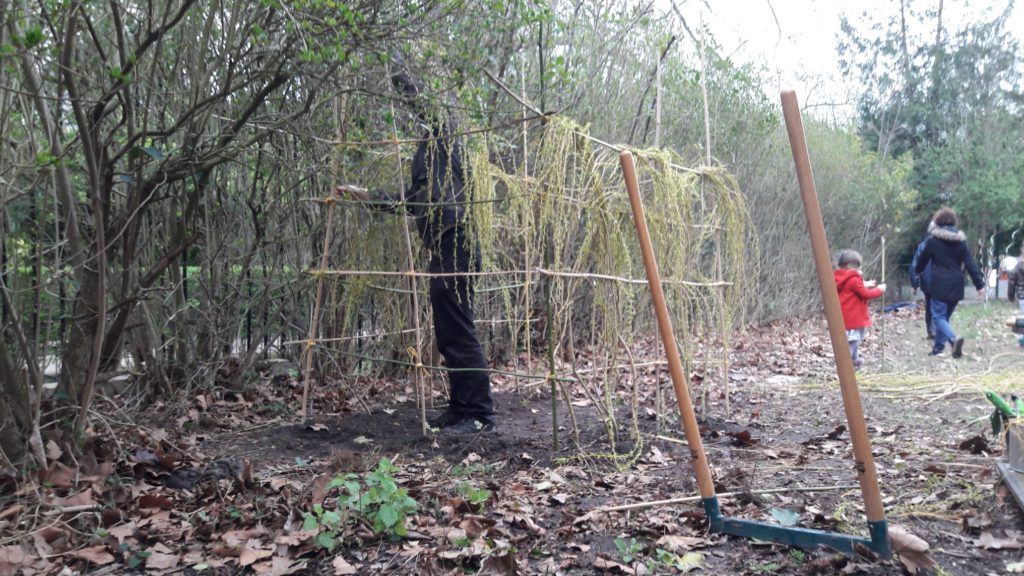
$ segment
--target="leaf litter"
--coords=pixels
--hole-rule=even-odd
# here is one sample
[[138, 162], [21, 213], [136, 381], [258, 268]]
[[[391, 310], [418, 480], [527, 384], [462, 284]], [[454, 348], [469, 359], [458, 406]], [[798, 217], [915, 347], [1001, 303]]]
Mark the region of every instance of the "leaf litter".
[[[51, 466], [21, 480], [1, 500], [0, 574], [58, 574], [61, 570], [207, 574], [507, 574], [678, 573], [741, 574], [926, 573], [937, 565], [950, 574], [1019, 571], [1021, 511], [999, 488], [991, 466], [1004, 447], [985, 433], [986, 402], [978, 395], [960, 392], [909, 410], [907, 402], [862, 388], [878, 472], [899, 563], [822, 551], [803, 551], [711, 534], [699, 504], [678, 504], [609, 512], [599, 509], [695, 495], [696, 487], [676, 415], [653, 412], [655, 386], [671, 391], [663, 369], [640, 372], [641, 444], [627, 431], [612, 452], [598, 411], [571, 391], [581, 444], [550, 452], [550, 400], [541, 393], [515, 397], [510, 378], [494, 377], [501, 418], [499, 433], [467, 439], [421, 437], [410, 383], [362, 378], [351, 384], [373, 393], [372, 415], [332, 385], [314, 391], [315, 424], [305, 425], [267, 405], [296, 405], [297, 381], [263, 374], [243, 387], [199, 394], [184, 403], [160, 402], [144, 422], [92, 429], [78, 465], [65, 464], [60, 447], [49, 447]], [[733, 414], [726, 414], [716, 369], [694, 365], [693, 396], [706, 395], [708, 409], [701, 428], [716, 482], [724, 514], [795, 526], [864, 534], [863, 507], [857, 489], [829, 489], [855, 482], [842, 407], [834, 382], [830, 345], [822, 321], [808, 318], [749, 328], [734, 335], [729, 377]], [[340, 505], [351, 493], [334, 479], [350, 476], [361, 488], [383, 457], [395, 463], [389, 478], [417, 504], [402, 520], [404, 538], [377, 532], [366, 514]], [[921, 314], [888, 315], [886, 342], [869, 337], [861, 350], [869, 362], [861, 377], [888, 373], [898, 361], [917, 373], [944, 373], [950, 361], [924, 358], [925, 342], [916, 339]], [[332, 552], [320, 545], [328, 523], [304, 531], [304, 518], [319, 506], [340, 518]], [[656, 360], [657, 345], [632, 351], [638, 362]], [[631, 373], [621, 373], [619, 396], [628, 401]], [[563, 444], [573, 437], [562, 407]], [[987, 366], [978, 359], [960, 369], [983, 371]], [[390, 522], [399, 517], [388, 508], [379, 515]]]

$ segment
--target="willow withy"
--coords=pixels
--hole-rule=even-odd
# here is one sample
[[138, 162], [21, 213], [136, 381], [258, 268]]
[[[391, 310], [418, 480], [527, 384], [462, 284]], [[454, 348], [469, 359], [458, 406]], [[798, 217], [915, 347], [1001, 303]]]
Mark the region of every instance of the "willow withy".
[[[575, 403], [590, 404], [604, 422], [613, 454], [618, 451], [620, 407], [629, 408], [633, 441], [625, 457], [636, 456], [641, 445], [636, 419], [638, 397], [651, 398], [650, 383], [638, 387], [633, 348], [657, 330], [616, 153], [593, 143], [582, 127], [563, 117], [549, 117], [527, 146], [517, 147], [494, 132], [476, 133], [470, 137], [464, 217], [482, 248], [481, 272], [476, 279], [477, 323], [493, 363], [506, 365], [499, 372], [530, 390], [541, 375], [571, 407]], [[686, 368], [710, 359], [690, 344], [696, 341], [726, 343], [752, 285], [758, 254], [744, 198], [731, 175], [718, 166], [679, 171], [685, 159], [667, 150], [636, 150], [634, 154], [660, 270]], [[401, 237], [398, 217], [343, 202], [337, 208], [330, 269], [312, 272], [332, 279], [319, 336], [319, 354], [331, 356], [339, 378], [366, 373], [394, 375], [413, 366], [440, 363], [431, 354], [428, 340], [411, 333], [412, 314], [420, 314], [421, 326], [429, 327], [429, 311], [410, 306], [408, 277], [396, 239]], [[408, 158], [408, 149], [376, 142], [358, 151], [359, 163], [348, 171], [372, 188], [395, 189], [396, 154]], [[525, 362], [520, 353], [529, 341], [547, 352], [545, 361]], [[423, 292], [427, 274], [415, 273], [416, 286]], [[718, 345], [712, 355], [724, 362], [725, 345]], [[570, 413], [574, 438], [578, 438], [575, 415]], [[588, 366], [582, 371], [576, 362], [585, 355]], [[351, 142], [337, 153], [352, 154]], [[438, 379], [439, 370], [431, 369], [426, 377]], [[672, 412], [657, 405], [658, 417]], [[661, 354], [651, 349], [642, 360]], [[531, 173], [523, 174], [524, 159]]]

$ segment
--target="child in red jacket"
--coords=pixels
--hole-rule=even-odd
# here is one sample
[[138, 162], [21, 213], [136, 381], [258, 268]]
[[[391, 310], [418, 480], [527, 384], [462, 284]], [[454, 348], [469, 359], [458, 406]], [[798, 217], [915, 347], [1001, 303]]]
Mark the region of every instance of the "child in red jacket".
[[846, 332], [851, 354], [855, 367], [859, 368], [862, 363], [859, 356], [859, 344], [864, 338], [867, 327], [871, 324], [867, 304], [868, 300], [881, 297], [886, 288], [885, 283], [875, 287], [874, 281], [864, 282], [860, 269], [862, 261], [861, 255], [856, 251], [847, 249], [840, 252], [834, 274], [834, 278], [842, 310]]

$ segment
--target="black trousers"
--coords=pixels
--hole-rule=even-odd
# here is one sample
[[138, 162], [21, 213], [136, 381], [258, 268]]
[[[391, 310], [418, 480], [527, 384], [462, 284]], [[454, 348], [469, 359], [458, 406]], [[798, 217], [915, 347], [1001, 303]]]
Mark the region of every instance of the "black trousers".
[[[460, 276], [430, 277], [430, 296], [436, 342], [449, 370], [450, 396], [450, 410], [458, 414], [490, 422], [494, 420], [493, 402], [486, 359], [475, 329], [473, 305], [473, 276]], [[480, 250], [478, 244], [469, 245], [470, 241], [463, 229], [457, 226], [444, 231], [432, 248], [429, 273], [457, 273], [480, 271]]]

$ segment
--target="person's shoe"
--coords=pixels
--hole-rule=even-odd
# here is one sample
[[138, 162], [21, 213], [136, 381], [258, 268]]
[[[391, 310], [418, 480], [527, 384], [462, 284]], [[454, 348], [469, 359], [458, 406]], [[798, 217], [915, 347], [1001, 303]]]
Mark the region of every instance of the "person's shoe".
[[473, 417], [468, 417], [457, 423], [444, 428], [441, 432], [451, 435], [471, 435], [486, 432], [493, 432], [497, 427], [493, 421], [483, 421]]
[[451, 410], [445, 410], [444, 412], [428, 420], [428, 424], [430, 428], [439, 429], [443, 429], [461, 422], [464, 418], [463, 416]]
[[934, 347], [928, 355], [931, 356], [937, 356], [943, 353], [943, 349], [936, 349]]
[[964, 338], [960, 337], [954, 341], [953, 347], [952, 358], [961, 358], [963, 355], [962, 351], [964, 343]]
[[934, 340], [935, 338], [935, 337], [934, 333], [928, 333], [926, 337], [927, 340]]

